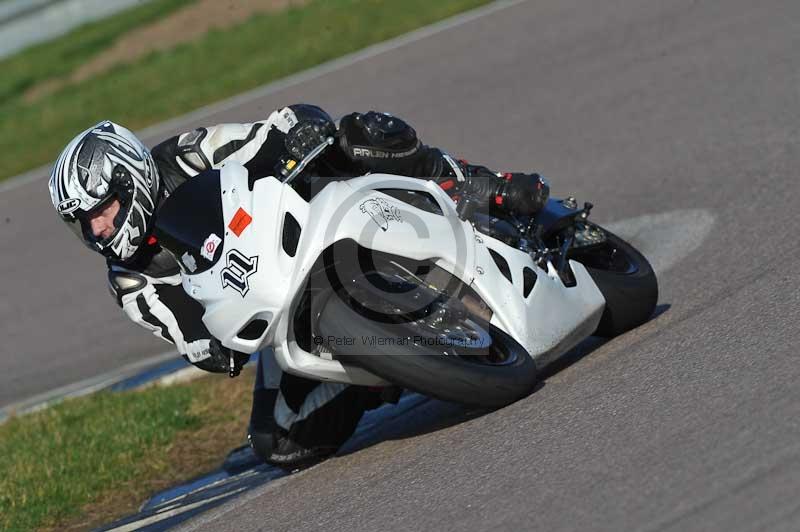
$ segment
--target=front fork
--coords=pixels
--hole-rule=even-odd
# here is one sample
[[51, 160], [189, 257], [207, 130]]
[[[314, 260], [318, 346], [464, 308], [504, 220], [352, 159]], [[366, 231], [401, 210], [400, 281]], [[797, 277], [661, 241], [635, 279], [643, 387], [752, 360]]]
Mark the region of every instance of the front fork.
[[535, 262], [545, 267], [547, 262], [553, 263], [558, 274], [564, 279], [568, 279], [570, 275], [568, 268], [568, 258], [570, 250], [577, 247], [599, 243], [598, 232], [594, 231], [590, 225], [586, 223], [593, 207], [593, 203], [585, 202], [582, 209], [577, 209], [577, 202], [573, 196], [560, 200], [550, 199], [544, 209], [530, 220], [524, 231], [528, 241], [532, 244], [530, 253]]

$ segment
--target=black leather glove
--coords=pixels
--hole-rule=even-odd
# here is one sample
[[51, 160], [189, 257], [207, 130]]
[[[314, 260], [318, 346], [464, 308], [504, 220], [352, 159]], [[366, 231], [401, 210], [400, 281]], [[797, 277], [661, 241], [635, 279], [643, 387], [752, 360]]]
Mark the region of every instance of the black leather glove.
[[[310, 152], [324, 142], [327, 138], [336, 136], [336, 126], [329, 114], [317, 106], [306, 104], [294, 104], [289, 107], [294, 112], [297, 122], [285, 135], [284, 142], [286, 153], [279, 158], [274, 168], [274, 175], [286, 178], [296, 166], [298, 162], [305, 158]], [[309, 167], [315, 169], [317, 164], [335, 150], [328, 150]], [[251, 190], [254, 182], [257, 178], [251, 174], [249, 185]]]
[[[232, 377], [238, 376], [245, 364], [249, 361], [250, 355], [229, 349], [224, 347], [217, 339], [213, 338], [210, 341], [209, 352], [210, 356], [208, 358], [192, 363], [197, 367], [205, 371], [216, 373], [227, 373]], [[189, 360], [184, 354], [184, 359]]]
[[321, 144], [329, 137], [334, 137], [336, 133], [336, 128], [334, 123], [321, 118], [310, 118], [300, 121], [290, 129], [285, 138], [285, 147], [295, 160], [299, 161], [306, 157], [312, 150]]

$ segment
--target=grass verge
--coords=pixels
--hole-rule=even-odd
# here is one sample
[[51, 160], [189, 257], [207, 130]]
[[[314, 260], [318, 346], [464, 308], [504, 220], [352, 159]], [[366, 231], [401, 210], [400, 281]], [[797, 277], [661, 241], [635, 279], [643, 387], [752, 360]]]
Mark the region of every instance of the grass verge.
[[154, 0], [140, 6], [100, 21], [87, 24], [68, 34], [30, 48], [0, 61], [0, 72], [4, 72], [0, 80], [0, 106], [19, 100], [24, 92], [39, 83], [65, 75], [107, 48], [122, 34], [154, 21], [169, 14], [194, 0]]
[[0, 427], [0, 530], [81, 530], [96, 526], [135, 511], [150, 494], [218, 467], [228, 451], [243, 442], [249, 413], [254, 372], [250, 370], [235, 380], [215, 374], [187, 384], [122, 393], [103, 393], [64, 402], [44, 411], [12, 419]]
[[[316, 0], [300, 7], [293, 7], [281, 12], [259, 15], [240, 25], [224, 31], [212, 31], [199, 40], [179, 46], [167, 52], [155, 52], [132, 64], [122, 65], [79, 84], [68, 86], [35, 102], [25, 102], [21, 94], [64, 60], [62, 50], [77, 48], [84, 58], [95, 52], [94, 40], [79, 46], [73, 42], [84, 29], [71, 34], [52, 50], [45, 44], [30, 52], [14, 72], [28, 72], [24, 75], [4, 76], [0, 89], [0, 152], [14, 155], [0, 159], [0, 180], [54, 159], [69, 139], [79, 131], [102, 119], [111, 118], [135, 129], [187, 112], [199, 106], [233, 95], [481, 5], [489, 0], [403, 0]], [[68, 59], [65, 67], [58, 67], [54, 73], [61, 77], [77, 66], [78, 60]], [[110, 45], [106, 32], [97, 41]], [[118, 25], [127, 14], [115, 16]]]

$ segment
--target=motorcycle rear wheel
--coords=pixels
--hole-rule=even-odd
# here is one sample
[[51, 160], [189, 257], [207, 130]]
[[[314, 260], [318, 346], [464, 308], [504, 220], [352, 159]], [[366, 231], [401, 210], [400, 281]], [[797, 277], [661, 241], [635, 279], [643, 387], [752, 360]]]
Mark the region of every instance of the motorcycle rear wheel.
[[606, 306], [595, 335], [605, 337], [615, 337], [643, 324], [653, 315], [658, 299], [658, 284], [654, 270], [645, 257], [629, 243], [596, 224], [589, 224], [605, 233], [605, 243], [584, 249], [578, 248], [571, 251], [568, 257], [583, 264], [605, 298]]

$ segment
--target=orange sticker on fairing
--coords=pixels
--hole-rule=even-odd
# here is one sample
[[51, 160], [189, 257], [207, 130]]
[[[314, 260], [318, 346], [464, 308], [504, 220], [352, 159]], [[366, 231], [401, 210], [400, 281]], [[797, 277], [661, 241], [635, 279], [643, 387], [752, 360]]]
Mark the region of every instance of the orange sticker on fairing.
[[228, 226], [231, 231], [232, 231], [238, 238], [244, 230], [251, 224], [252, 218], [244, 209], [240, 207], [236, 212], [234, 216]]

